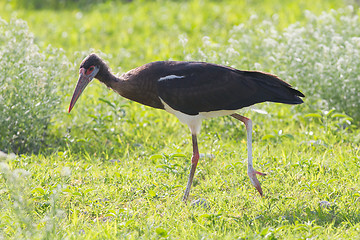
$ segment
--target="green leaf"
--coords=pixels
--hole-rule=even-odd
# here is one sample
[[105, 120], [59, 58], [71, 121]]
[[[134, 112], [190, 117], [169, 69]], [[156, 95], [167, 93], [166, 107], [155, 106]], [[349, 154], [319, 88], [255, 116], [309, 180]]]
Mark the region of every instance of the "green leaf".
[[266, 229], [263, 229], [260, 233], [261, 236], [263, 237], [269, 232], [269, 228], [264, 228]]
[[345, 114], [336, 113], [330, 116], [333, 118], [338, 118], [336, 117], [341, 118], [345, 118], [351, 120], [352, 120], [352, 118]]
[[125, 208], [121, 208], [117, 210], [119, 211], [117, 212], [121, 213], [127, 211], [127, 209]]
[[295, 226], [295, 230], [303, 231], [307, 231], [308, 230], [308, 226], [304, 224], [298, 224]]
[[136, 221], [132, 219], [131, 219], [127, 221], [126, 220], [125, 227], [129, 227], [131, 225]]
[[62, 192], [71, 193], [73, 193], [73, 190], [68, 188], [66, 188], [62, 190]]
[[164, 156], [160, 154], [156, 154], [151, 156], [150, 156], [149, 160], [162, 159], [163, 157]]
[[35, 191], [43, 195], [47, 194], [46, 193], [44, 189], [40, 187], [36, 187], [35, 189], [34, 187], [34, 191]]
[[179, 153], [174, 153], [176, 154], [171, 154], [170, 156], [171, 158], [175, 158], [180, 157], [178, 158], [186, 157], [186, 155]]
[[164, 229], [159, 227], [155, 229], [155, 232], [162, 237], [166, 237], [168, 234], [168, 232]]
[[206, 213], [201, 215], [200, 214], [199, 218], [205, 218], [209, 219], [214, 215], [211, 215]]
[[326, 113], [326, 116], [330, 116], [335, 110], [336, 109], [332, 109]]
[[165, 164], [161, 164], [156, 166], [158, 167], [156, 168], [167, 169], [173, 169], [171, 167]]
[[263, 135], [262, 140], [275, 139], [277, 138], [273, 135], [269, 134], [264, 136]]
[[320, 114], [316, 113], [308, 113], [310, 114], [305, 114], [304, 117], [307, 118], [322, 118], [322, 116]]
[[283, 138], [284, 137], [291, 139], [294, 139], [294, 136], [291, 134], [285, 134], [280, 136]]
[[89, 188], [85, 190], [84, 189], [83, 193], [86, 194], [92, 191], [94, 191], [94, 189]]
[[149, 190], [148, 193], [149, 197], [153, 198], [154, 197], [157, 195], [155, 191], [151, 190]]
[[95, 115], [91, 114], [90, 114], [88, 116], [96, 120], [97, 119], [99, 118]]
[[99, 98], [97, 99], [107, 104], [113, 108], [116, 109], [116, 106], [114, 104], [107, 100], [103, 98]]
[[79, 192], [73, 192], [72, 195], [77, 196], [81, 196], [83, 195]]
[[106, 217], [116, 217], [116, 214], [112, 212], [110, 212], [104, 215]]

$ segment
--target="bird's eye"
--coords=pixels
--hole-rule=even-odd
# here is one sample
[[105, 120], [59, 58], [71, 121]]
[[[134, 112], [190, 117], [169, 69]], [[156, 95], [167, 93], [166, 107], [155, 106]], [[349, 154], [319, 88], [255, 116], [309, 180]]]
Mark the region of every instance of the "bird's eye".
[[96, 67], [92, 66], [88, 68], [86, 72], [86, 75], [88, 75], [92, 73], [95, 68]]

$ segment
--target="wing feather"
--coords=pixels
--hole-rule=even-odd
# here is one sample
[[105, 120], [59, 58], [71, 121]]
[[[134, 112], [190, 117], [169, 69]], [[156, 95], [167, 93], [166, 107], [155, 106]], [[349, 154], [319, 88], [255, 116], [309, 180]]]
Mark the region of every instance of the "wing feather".
[[291, 104], [298, 104], [303, 102], [298, 96], [304, 96], [302, 93], [290, 87], [290, 85], [273, 75], [260, 72], [242, 71], [235, 69], [214, 64], [195, 62], [187, 62], [171, 68], [166, 74], [169, 76], [173, 75], [178, 77], [170, 77], [162, 76], [161, 80], [157, 84], [159, 97], [174, 109], [190, 115], [196, 115], [200, 112], [206, 112], [222, 110], [235, 110], [265, 101], [281, 102]]

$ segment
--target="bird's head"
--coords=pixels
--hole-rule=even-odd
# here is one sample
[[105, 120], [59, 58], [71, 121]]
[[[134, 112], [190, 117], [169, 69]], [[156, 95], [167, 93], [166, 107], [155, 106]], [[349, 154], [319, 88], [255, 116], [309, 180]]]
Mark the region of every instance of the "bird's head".
[[101, 75], [103, 71], [107, 70], [107, 66], [100, 57], [93, 53], [92, 53], [83, 60], [80, 66], [79, 74], [79, 78], [75, 89], [72, 97], [68, 111], [69, 112], [71, 111], [79, 97], [88, 84], [90, 83], [93, 78], [99, 78]]

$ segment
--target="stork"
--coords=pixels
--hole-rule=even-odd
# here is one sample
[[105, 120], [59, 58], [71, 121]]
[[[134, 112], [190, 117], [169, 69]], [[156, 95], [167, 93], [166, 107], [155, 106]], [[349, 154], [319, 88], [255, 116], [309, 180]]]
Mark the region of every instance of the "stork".
[[200, 132], [202, 120], [208, 118], [229, 115], [245, 124], [247, 133], [248, 166], [247, 171], [250, 180], [261, 196], [263, 196], [263, 191], [256, 175], [266, 175], [254, 170], [252, 156], [252, 120], [236, 113], [239, 109], [263, 102], [273, 102], [289, 104], [300, 104], [304, 101], [299, 97], [305, 97], [302, 93], [274, 75], [257, 71], [243, 71], [233, 68], [205, 62], [163, 61], [152, 62], [131, 70], [118, 77], [112, 74], [107, 64], [97, 55], [93, 53], [84, 59], [80, 66], [79, 78], [71, 100], [68, 112], [70, 113], [76, 102], [88, 84], [95, 78], [122, 96], [126, 98], [151, 107], [164, 110], [176, 116], [180, 121], [188, 126], [192, 135], [192, 143], [193, 151], [191, 161], [191, 168], [183, 198], [183, 202], [187, 201], [199, 158], [197, 138]]

